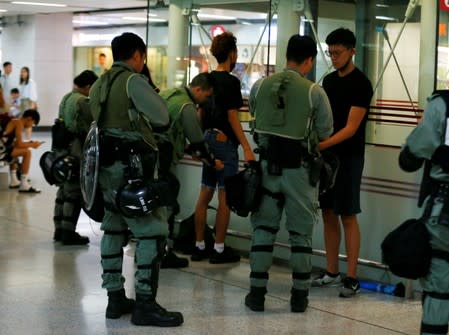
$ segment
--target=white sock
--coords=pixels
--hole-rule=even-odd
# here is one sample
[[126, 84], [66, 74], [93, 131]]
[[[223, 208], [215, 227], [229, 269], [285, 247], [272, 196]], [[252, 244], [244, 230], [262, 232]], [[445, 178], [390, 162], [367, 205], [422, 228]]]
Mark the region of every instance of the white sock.
[[21, 176], [20, 185], [20, 189], [24, 190], [25, 188], [26, 190], [30, 188], [31, 186], [28, 182], [28, 176], [26, 174], [22, 174]]
[[204, 240], [202, 241], [196, 241], [195, 246], [201, 250], [205, 250], [205, 242]]
[[214, 243], [214, 248], [217, 252], [218, 253], [222, 253], [224, 250], [224, 243]]
[[11, 185], [15, 185], [19, 184], [20, 181], [17, 178], [17, 170], [10, 170], [10, 183]]

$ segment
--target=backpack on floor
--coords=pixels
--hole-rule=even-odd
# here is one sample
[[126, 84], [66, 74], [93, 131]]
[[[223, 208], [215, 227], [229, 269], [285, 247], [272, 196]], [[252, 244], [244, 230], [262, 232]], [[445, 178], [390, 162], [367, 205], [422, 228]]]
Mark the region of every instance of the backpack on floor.
[[[178, 251], [184, 254], [192, 254], [195, 246], [196, 239], [195, 230], [194, 213], [179, 223], [179, 232], [174, 239], [174, 250]], [[214, 233], [213, 229], [206, 224], [205, 229], [204, 238], [207, 250], [212, 250], [215, 242]]]
[[392, 231], [386, 236], [381, 245], [382, 257], [383, 262], [388, 265], [392, 273], [398, 276], [410, 279], [418, 279], [426, 276], [429, 271], [432, 257], [432, 250], [430, 242], [430, 236], [423, 218], [411, 219], [407, 220], [398, 227]]

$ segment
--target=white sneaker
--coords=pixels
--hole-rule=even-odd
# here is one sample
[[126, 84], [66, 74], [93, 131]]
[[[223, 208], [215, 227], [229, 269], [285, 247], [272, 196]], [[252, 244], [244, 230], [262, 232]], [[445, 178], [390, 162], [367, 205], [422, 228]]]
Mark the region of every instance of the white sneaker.
[[312, 280], [311, 286], [314, 287], [333, 286], [337, 286], [341, 284], [341, 276], [339, 272], [338, 275], [334, 277], [327, 274], [329, 273], [325, 272], [324, 273], [319, 276], [319, 277]]

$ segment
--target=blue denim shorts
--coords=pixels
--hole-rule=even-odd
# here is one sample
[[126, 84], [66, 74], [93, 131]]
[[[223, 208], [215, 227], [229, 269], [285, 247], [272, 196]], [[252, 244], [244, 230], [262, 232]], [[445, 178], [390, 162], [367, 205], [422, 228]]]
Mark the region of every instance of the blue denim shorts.
[[239, 163], [237, 145], [229, 141], [224, 142], [216, 140], [218, 130], [206, 130], [204, 137], [205, 142], [213, 153], [216, 159], [221, 160], [224, 164], [224, 170], [218, 171], [214, 168], [203, 164], [201, 184], [206, 187], [215, 189], [218, 183], [218, 188], [224, 188], [224, 183], [225, 177], [235, 175], [238, 171], [238, 161]]

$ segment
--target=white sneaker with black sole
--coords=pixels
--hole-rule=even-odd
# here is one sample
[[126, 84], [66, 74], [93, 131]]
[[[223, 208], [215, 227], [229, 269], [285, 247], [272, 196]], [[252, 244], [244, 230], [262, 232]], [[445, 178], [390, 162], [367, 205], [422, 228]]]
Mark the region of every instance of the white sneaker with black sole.
[[341, 285], [341, 278], [340, 273], [333, 275], [327, 272], [323, 272], [319, 277], [312, 280], [311, 286], [314, 287], [335, 286]]

